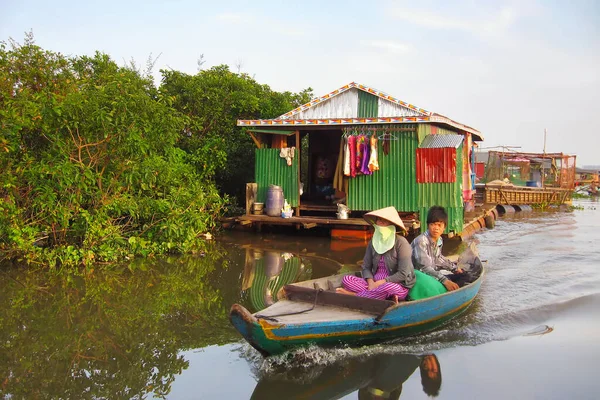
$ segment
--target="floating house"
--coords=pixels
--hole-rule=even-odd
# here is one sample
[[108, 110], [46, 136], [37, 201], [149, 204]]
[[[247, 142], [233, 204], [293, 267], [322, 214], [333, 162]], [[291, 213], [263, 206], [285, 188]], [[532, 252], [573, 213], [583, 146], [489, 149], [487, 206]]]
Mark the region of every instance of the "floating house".
[[514, 185], [521, 186], [573, 189], [575, 185], [576, 171], [576, 156], [559, 153], [534, 153], [498, 151], [490, 151], [488, 154], [483, 182], [490, 182], [494, 180], [501, 180], [505, 178], [509, 179]]
[[576, 156], [562, 153], [534, 153], [507, 151], [489, 151], [483, 177], [476, 187], [476, 197], [478, 201], [487, 204], [513, 205], [556, 204], [570, 203], [576, 180]]
[[[351, 210], [352, 215], [394, 205], [405, 221], [412, 216], [424, 225], [428, 208], [433, 205], [445, 206], [449, 214], [448, 232], [461, 233], [464, 223], [464, 208], [473, 202], [475, 190], [474, 181], [474, 143], [483, 140], [481, 132], [469, 126], [399, 99], [365, 85], [351, 83], [273, 119], [259, 120], [238, 120], [237, 125], [246, 128], [256, 144], [255, 181], [247, 185], [247, 217], [267, 219], [276, 217], [252, 215], [252, 203], [266, 203], [271, 184], [282, 188], [285, 199], [294, 209], [293, 223], [317, 215], [336, 219], [337, 203], [343, 203]], [[360, 164], [363, 151], [369, 153], [368, 160], [375, 158], [375, 163]]]

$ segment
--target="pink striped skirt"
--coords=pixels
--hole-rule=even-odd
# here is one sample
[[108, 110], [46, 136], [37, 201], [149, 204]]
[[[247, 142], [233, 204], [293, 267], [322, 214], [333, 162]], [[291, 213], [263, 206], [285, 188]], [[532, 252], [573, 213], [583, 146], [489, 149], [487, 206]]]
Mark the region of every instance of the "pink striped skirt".
[[[387, 282], [372, 290], [368, 290], [368, 284], [366, 279], [352, 275], [348, 275], [343, 278], [342, 283], [343, 287], [347, 290], [354, 292], [357, 296], [382, 300], [397, 296], [399, 301], [405, 299], [409, 290], [400, 284], [398, 283]], [[389, 275], [382, 256], [378, 265], [378, 269], [374, 277], [374, 281], [382, 280], [389, 276]]]

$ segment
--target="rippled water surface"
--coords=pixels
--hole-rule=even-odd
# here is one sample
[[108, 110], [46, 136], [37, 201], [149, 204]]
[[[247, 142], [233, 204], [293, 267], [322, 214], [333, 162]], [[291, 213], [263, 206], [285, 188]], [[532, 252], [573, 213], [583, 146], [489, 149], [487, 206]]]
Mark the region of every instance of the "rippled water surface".
[[228, 234], [214, 243], [206, 254], [133, 264], [131, 272], [62, 278], [35, 275], [6, 267], [0, 275], [0, 340], [4, 347], [0, 354], [0, 392], [7, 398], [158, 398], [179, 399], [398, 398], [417, 399], [435, 395], [439, 398], [598, 399], [600, 387], [594, 367], [600, 356], [600, 203], [581, 200], [574, 211], [559, 210], [501, 217], [494, 229], [476, 234], [481, 259], [486, 260], [487, 275], [476, 300], [466, 313], [441, 329], [423, 336], [368, 347], [331, 349], [306, 348], [295, 353], [264, 359], [243, 341], [227, 320], [228, 308], [237, 302], [256, 312], [274, 301], [276, 291], [286, 283], [334, 274], [342, 270], [357, 269], [364, 252], [364, 245], [334, 242], [324, 238], [272, 235]]

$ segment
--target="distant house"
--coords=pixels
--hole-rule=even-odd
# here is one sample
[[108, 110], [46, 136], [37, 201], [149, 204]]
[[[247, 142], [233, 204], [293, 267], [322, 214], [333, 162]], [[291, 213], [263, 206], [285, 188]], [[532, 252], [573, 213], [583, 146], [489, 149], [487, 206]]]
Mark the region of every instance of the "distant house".
[[[237, 125], [246, 128], [257, 146], [255, 164], [256, 202], [265, 202], [269, 185], [277, 185], [283, 188], [285, 198], [296, 210], [296, 215], [305, 215], [310, 212], [329, 210], [332, 203], [343, 199], [352, 211], [368, 211], [394, 205], [398, 211], [405, 213], [419, 213], [421, 224], [425, 224], [426, 212], [431, 205], [445, 206], [449, 213], [448, 231], [461, 232], [463, 228], [463, 212], [465, 203], [473, 200], [475, 175], [473, 153], [474, 142], [483, 141], [483, 136], [478, 130], [439, 114], [421, 108], [364, 85], [351, 83], [273, 119], [261, 120], [238, 120]], [[369, 152], [371, 138], [377, 141], [376, 153], [380, 169], [369, 173], [352, 172], [349, 176], [344, 174], [344, 163], [351, 158], [352, 149], [364, 142]], [[303, 192], [299, 191], [302, 182]]]
[[576, 168], [575, 173], [575, 185], [578, 186], [592, 183], [593, 182], [599, 182], [600, 168]]
[[485, 167], [487, 163], [489, 155], [488, 151], [475, 151], [474, 154], [475, 155], [474, 160], [474, 167], [475, 175], [478, 181], [483, 179], [485, 174]]

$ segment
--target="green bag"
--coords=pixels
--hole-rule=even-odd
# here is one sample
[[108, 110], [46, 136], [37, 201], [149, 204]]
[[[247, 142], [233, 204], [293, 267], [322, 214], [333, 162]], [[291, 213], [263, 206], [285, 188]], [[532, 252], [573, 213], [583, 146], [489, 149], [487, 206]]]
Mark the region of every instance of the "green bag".
[[411, 300], [417, 300], [421, 299], [435, 296], [446, 292], [447, 290], [444, 285], [435, 278], [420, 271], [415, 270], [416, 279], [416, 283], [410, 290], [407, 297]]

